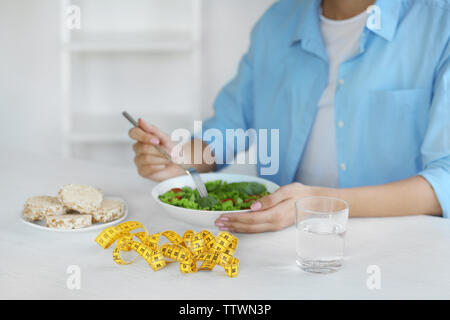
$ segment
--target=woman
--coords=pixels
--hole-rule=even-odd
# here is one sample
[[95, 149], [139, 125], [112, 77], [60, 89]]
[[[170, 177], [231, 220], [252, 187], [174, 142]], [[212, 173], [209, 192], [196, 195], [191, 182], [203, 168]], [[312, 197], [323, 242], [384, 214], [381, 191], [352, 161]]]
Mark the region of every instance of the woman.
[[[242, 59], [237, 76], [219, 93], [215, 103], [215, 116], [204, 124], [204, 129], [215, 128], [224, 132], [226, 128], [279, 128], [280, 169], [278, 173], [268, 177], [284, 187], [253, 204], [251, 213], [224, 214], [215, 223], [223, 230], [252, 233], [279, 230], [294, 223], [294, 201], [305, 196], [331, 196], [349, 201], [352, 217], [379, 217], [427, 214], [450, 217], [450, 6], [448, 1], [406, 0], [379, 0], [375, 2], [368, 0], [283, 0], [273, 4], [252, 30], [250, 48]], [[152, 180], [163, 180], [183, 173], [179, 168], [167, 162], [152, 145], [159, 144], [169, 151], [175, 145], [166, 134], [140, 120], [140, 128], [130, 130], [130, 137], [135, 139], [136, 164], [141, 175]], [[220, 169], [223, 165], [203, 163], [195, 167], [202, 172]], [[370, 6], [378, 16], [369, 23], [366, 11]], [[206, 150], [208, 143], [202, 142]]]

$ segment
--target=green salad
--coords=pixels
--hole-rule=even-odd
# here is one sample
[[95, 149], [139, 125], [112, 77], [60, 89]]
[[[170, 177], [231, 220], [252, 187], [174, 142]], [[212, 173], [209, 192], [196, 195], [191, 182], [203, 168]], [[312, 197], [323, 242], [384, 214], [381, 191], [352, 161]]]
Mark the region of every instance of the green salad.
[[228, 183], [221, 180], [217, 180], [204, 183], [208, 192], [208, 197], [201, 198], [197, 190], [189, 187], [177, 188], [172, 189], [159, 196], [160, 201], [176, 206], [192, 209], [219, 211], [223, 211], [242, 210], [249, 209], [252, 204], [261, 197], [269, 194], [264, 184], [253, 182], [246, 182]]

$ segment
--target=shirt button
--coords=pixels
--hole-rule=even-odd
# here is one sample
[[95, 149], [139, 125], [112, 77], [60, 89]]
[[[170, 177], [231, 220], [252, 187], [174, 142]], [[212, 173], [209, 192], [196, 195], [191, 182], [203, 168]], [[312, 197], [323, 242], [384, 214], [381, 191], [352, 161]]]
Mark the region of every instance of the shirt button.
[[344, 79], [340, 79], [339, 82], [340, 85], [343, 85], [345, 83]]
[[344, 122], [343, 121], [339, 121], [338, 123], [338, 127], [341, 128], [345, 127], [344, 126]]
[[340, 167], [342, 171], [346, 171], [347, 169], [347, 167], [345, 163], [342, 163], [341, 162]]

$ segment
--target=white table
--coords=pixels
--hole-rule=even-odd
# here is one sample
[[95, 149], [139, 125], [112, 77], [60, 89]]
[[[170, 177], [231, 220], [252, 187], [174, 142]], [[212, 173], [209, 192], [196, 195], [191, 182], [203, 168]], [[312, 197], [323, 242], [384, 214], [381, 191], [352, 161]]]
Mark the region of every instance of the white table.
[[[239, 276], [233, 279], [227, 277], [220, 266], [211, 271], [185, 275], [180, 273], [176, 264], [156, 272], [152, 271], [143, 259], [139, 259], [135, 264], [123, 266], [117, 265], [112, 261], [112, 248], [104, 250], [93, 241], [98, 232], [78, 233], [59, 233], [42, 231], [26, 225], [20, 221], [19, 214], [27, 197], [39, 194], [55, 194], [60, 186], [70, 183], [85, 183], [101, 187], [106, 194], [125, 198], [129, 206], [129, 220], [141, 221], [152, 233], [170, 229], [180, 233], [192, 227], [166, 216], [149, 195], [154, 184], [139, 177], [135, 170], [100, 166], [85, 162], [45, 156], [38, 156], [15, 150], [6, 150], [0, 157], [0, 195], [1, 199], [0, 226], [0, 298], [5, 299], [55, 298], [60, 299], [404, 299], [450, 299], [450, 221], [441, 218], [424, 216], [401, 218], [363, 219], [351, 219], [348, 226], [347, 239], [347, 259], [341, 271], [327, 275], [311, 274], [301, 271], [295, 264], [295, 234], [293, 226], [280, 232], [252, 235], [238, 234], [239, 243], [236, 255], [240, 260]], [[367, 267], [375, 264], [381, 269], [381, 290], [369, 290], [366, 284], [368, 278]], [[79, 266], [81, 271], [81, 289], [69, 290], [66, 283], [69, 276], [66, 269], [71, 265]]]

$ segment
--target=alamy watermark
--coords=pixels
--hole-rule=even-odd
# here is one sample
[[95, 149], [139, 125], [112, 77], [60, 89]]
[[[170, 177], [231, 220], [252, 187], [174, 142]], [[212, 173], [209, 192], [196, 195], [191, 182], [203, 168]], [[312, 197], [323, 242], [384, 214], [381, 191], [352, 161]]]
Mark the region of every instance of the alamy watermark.
[[375, 5], [372, 5], [368, 7], [366, 11], [369, 14], [366, 25], [368, 29], [373, 30], [380, 30], [381, 28], [381, 10], [379, 6]]
[[[81, 8], [77, 5], [72, 4], [66, 7], [66, 27], [70, 30], [77, 30], [81, 29]], [[375, 5], [370, 5], [366, 10], [369, 16], [366, 25], [368, 29], [373, 30], [381, 30], [381, 10], [379, 6]]]
[[66, 18], [65, 23], [66, 21], [66, 27], [70, 30], [77, 30], [81, 29], [81, 10], [79, 6], [75, 5], [68, 5], [66, 9]]
[[369, 275], [366, 281], [366, 285], [369, 290], [380, 290], [381, 288], [381, 269], [379, 266], [375, 265], [372, 265], [368, 266], [366, 271]]
[[[242, 128], [230, 129], [225, 129], [225, 137], [223, 131], [216, 128], [209, 128], [203, 132], [203, 121], [194, 121], [194, 137], [199, 138], [194, 140], [194, 151], [193, 164], [200, 164], [204, 163], [209, 164], [260, 164], [260, 175], [273, 175], [278, 173], [279, 169], [279, 142], [280, 138], [279, 129], [255, 129], [251, 128], [244, 131]], [[184, 145], [191, 141], [192, 136], [190, 131], [184, 128], [180, 128], [173, 131], [171, 135], [171, 139], [178, 142], [176, 146], [172, 149], [172, 155], [182, 163], [192, 161], [192, 157], [186, 157], [184, 154]], [[202, 141], [208, 143], [209, 147], [202, 151]], [[247, 154], [243, 153], [247, 150]]]
[[71, 265], [67, 267], [66, 272], [69, 276], [66, 281], [66, 285], [69, 290], [77, 290], [81, 289], [81, 268], [77, 265]]

